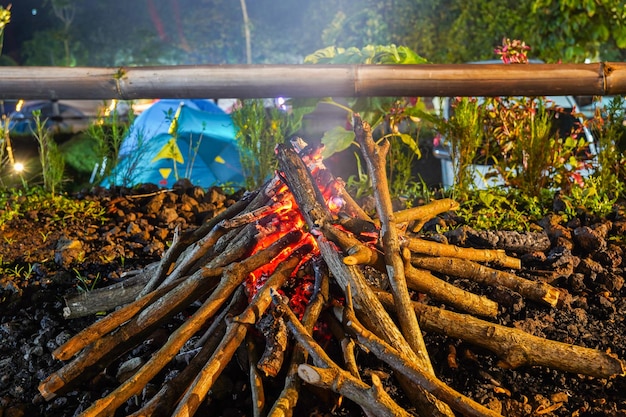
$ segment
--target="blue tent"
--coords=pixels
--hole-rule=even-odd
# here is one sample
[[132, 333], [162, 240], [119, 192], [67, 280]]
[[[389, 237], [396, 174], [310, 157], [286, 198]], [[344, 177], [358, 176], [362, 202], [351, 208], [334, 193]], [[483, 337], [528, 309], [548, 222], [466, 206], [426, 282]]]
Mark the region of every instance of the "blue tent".
[[131, 186], [142, 183], [153, 183], [166, 188], [171, 188], [178, 179], [187, 178], [195, 185], [204, 187], [228, 185], [238, 187], [243, 186], [245, 181], [239, 157], [239, 149], [235, 138], [236, 132], [231, 117], [209, 100], [159, 100], [135, 119], [121, 145], [119, 153], [119, 163], [113, 169], [111, 176], [103, 181], [102, 186], [122, 185]]

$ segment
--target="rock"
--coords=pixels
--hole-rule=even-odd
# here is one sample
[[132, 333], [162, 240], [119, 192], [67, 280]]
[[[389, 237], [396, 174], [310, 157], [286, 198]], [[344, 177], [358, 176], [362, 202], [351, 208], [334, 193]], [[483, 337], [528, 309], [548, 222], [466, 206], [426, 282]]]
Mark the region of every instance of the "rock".
[[142, 358], [136, 357], [128, 360], [122, 363], [119, 367], [116, 374], [116, 379], [121, 383], [125, 381], [135, 373], [145, 362]]
[[575, 229], [573, 233], [574, 240], [581, 249], [587, 252], [591, 252], [592, 253], [606, 248], [607, 244], [606, 240], [605, 240], [601, 229], [593, 229], [587, 226], [583, 226]]
[[56, 264], [68, 270], [74, 262], [84, 258], [85, 254], [82, 241], [63, 237], [58, 242], [56, 246], [54, 258]]

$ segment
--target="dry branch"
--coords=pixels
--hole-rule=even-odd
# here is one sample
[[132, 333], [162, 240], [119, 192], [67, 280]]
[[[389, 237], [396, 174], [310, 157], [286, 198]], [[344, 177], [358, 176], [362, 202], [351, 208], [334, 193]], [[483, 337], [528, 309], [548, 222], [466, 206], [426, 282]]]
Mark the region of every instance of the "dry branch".
[[546, 283], [533, 281], [519, 277], [517, 275], [485, 266], [465, 259], [441, 257], [436, 258], [419, 256], [412, 256], [411, 263], [415, 266], [432, 271], [457, 277], [471, 280], [482, 284], [494, 286], [501, 285], [517, 292], [528, 299], [555, 307], [558, 303], [560, 295], [562, 294], [561, 290]]
[[507, 255], [504, 250], [495, 250], [485, 249], [465, 248], [417, 238], [406, 238], [404, 244], [411, 251], [418, 254], [441, 257], [449, 257], [458, 258], [480, 262], [486, 262], [493, 263], [506, 268], [521, 269], [521, 260]]
[[373, 386], [369, 386], [335, 364], [318, 344], [313, 339], [277, 292], [273, 292], [272, 297], [277, 310], [284, 316], [288, 323], [288, 328], [294, 337], [307, 351], [317, 367], [303, 364], [298, 367], [298, 374], [305, 382], [332, 390], [349, 398], [373, 415], [380, 416], [409, 416], [411, 415], [394, 402], [384, 390], [377, 379], [373, 377]]
[[422, 229], [423, 225], [428, 221], [439, 214], [458, 209], [459, 205], [456, 201], [449, 199], [438, 199], [427, 204], [395, 212], [393, 215], [394, 221], [398, 224], [408, 222], [414, 222], [411, 230], [415, 233]]
[[174, 378], [165, 383], [159, 391], [140, 409], [128, 417], [164, 417], [169, 416], [175, 407], [176, 403], [194, 378], [214, 353], [219, 345], [225, 334], [227, 322], [227, 318], [240, 313], [245, 306], [246, 298], [243, 288], [240, 287], [235, 293], [231, 301], [224, 311], [217, 316], [206, 332], [207, 338], [202, 338], [197, 342], [201, 347], [198, 353], [192, 358], [187, 366]]
[[197, 333], [204, 323], [209, 320], [242, 282], [250, 272], [270, 262], [275, 256], [289, 245], [298, 241], [301, 236], [301, 232], [292, 232], [281, 239], [267, 249], [256, 254], [236, 264], [230, 266], [225, 270], [220, 283], [198, 310], [173, 333], [169, 337], [167, 342], [131, 377], [105, 397], [98, 400], [88, 409], [83, 413], [84, 417], [113, 413], [117, 408], [133, 395], [137, 395], [146, 384], [171, 360], [190, 337]]
[[404, 263], [400, 251], [400, 243], [395, 221], [393, 217], [393, 209], [386, 174], [386, 156], [391, 144], [385, 139], [379, 146], [374, 142], [369, 124], [361, 119], [359, 115], [354, 115], [354, 130], [357, 142], [359, 143], [367, 165], [374, 192], [378, 216], [381, 226], [382, 243], [385, 249], [384, 255], [386, 266], [386, 270], [394, 299], [398, 307], [396, 311], [402, 333], [419, 358], [419, 365], [430, 373], [434, 375], [434, 371], [416, 318], [411, 306], [411, 299], [409, 294], [404, 271]]
[[101, 312], [110, 311], [120, 306], [131, 302], [135, 300], [159, 265], [156, 261], [155, 263], [148, 265], [141, 270], [126, 274], [123, 281], [108, 286], [103, 288], [98, 288], [88, 292], [81, 292], [65, 297], [65, 302], [66, 306], [63, 309], [63, 316], [67, 319], [72, 319], [92, 315]]
[[[603, 352], [597, 350], [550, 340], [532, 335], [520, 330], [506, 327], [470, 316], [414, 302], [413, 306], [422, 327], [427, 331], [442, 333], [454, 338], [461, 339], [494, 352], [501, 360], [500, 365], [507, 368], [538, 365], [573, 373], [582, 374], [599, 378], [607, 378], [626, 375], [626, 363], [609, 353]], [[377, 295], [388, 309], [395, 310], [392, 295], [377, 290]]]
[[449, 405], [455, 410], [466, 416], [481, 417], [499, 417], [500, 414], [488, 409], [469, 398], [454, 390], [429, 373], [425, 372], [405, 357], [401, 353], [368, 330], [359, 323], [353, 311], [349, 308], [336, 308], [336, 315], [342, 319], [348, 329], [358, 340], [362, 344], [379, 358], [388, 364], [395, 370], [409, 378]]
[[68, 360], [81, 350], [105, 335], [116, 329], [124, 323], [134, 317], [142, 310], [159, 299], [182, 282], [177, 281], [159, 290], [149, 293], [135, 301], [124, 306], [99, 320], [90, 326], [85, 328], [53, 352], [53, 356], [60, 360]]
[[417, 269], [411, 265], [410, 261], [411, 257], [406, 248], [404, 252], [405, 260], [405, 269], [408, 287], [412, 289], [429, 295], [434, 299], [461, 310], [484, 317], [496, 317], [498, 313], [498, 304], [490, 299], [464, 290], [434, 276], [428, 271]]
[[69, 384], [73, 384], [97, 374], [116, 358], [149, 335], [161, 322], [186, 307], [214, 285], [214, 278], [220, 274], [222, 270], [200, 270], [162, 297], [156, 300], [137, 315], [123, 325], [116, 331], [108, 334], [96, 340], [71, 361], [45, 379], [39, 386], [39, 390], [44, 398], [49, 399], [54, 398], [57, 392], [64, 392]]
[[255, 295], [249, 306], [239, 315], [233, 318], [227, 328], [226, 333], [215, 353], [204, 366], [187, 389], [172, 416], [189, 416], [193, 415], [216, 379], [228, 363], [238, 347], [245, 338], [248, 327], [254, 325], [271, 303], [270, 291], [281, 286], [299, 263], [299, 257], [311, 248], [306, 247], [295, 253], [286, 261], [282, 263], [264, 284]]

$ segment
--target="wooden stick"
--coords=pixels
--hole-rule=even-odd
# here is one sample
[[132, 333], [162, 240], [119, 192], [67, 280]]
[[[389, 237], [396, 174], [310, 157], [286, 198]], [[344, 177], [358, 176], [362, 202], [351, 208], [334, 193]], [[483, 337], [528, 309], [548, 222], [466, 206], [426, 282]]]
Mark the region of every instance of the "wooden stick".
[[193, 415], [205, 397], [217, 377], [223, 370], [245, 337], [249, 326], [253, 326], [269, 306], [271, 304], [270, 291], [283, 285], [299, 262], [299, 258], [308, 248], [301, 248], [279, 266], [256, 294], [248, 307], [228, 324], [226, 334], [216, 351], [197, 375], [186, 391], [172, 415], [180, 417]]
[[265, 396], [262, 378], [259, 370], [256, 365], [258, 361], [259, 357], [256, 344], [249, 334], [248, 334], [245, 341], [247, 353], [248, 353], [248, 372], [249, 376], [252, 401], [252, 405], [253, 417], [262, 417], [265, 405]]
[[404, 271], [404, 264], [400, 251], [400, 244], [395, 220], [393, 216], [393, 210], [386, 173], [386, 155], [390, 146], [388, 140], [383, 140], [380, 145], [376, 145], [373, 139], [370, 126], [355, 114], [354, 119], [354, 129], [357, 141], [360, 145], [364, 155], [374, 190], [378, 215], [381, 225], [382, 244], [385, 250], [384, 255], [388, 277], [394, 299], [398, 307], [396, 311], [402, 332], [407, 341], [419, 358], [419, 365], [433, 375], [434, 371], [416, 318], [412, 308]]
[[114, 332], [97, 339], [70, 362], [41, 382], [39, 390], [45, 399], [55, 398], [57, 392], [62, 392], [66, 390], [73, 384], [97, 374], [122, 353], [139, 343], [163, 321], [176, 313], [203, 294], [215, 284], [213, 278], [223, 270], [204, 269], [185, 279], [182, 283], [148, 306]]
[[436, 272], [462, 278], [468, 279], [482, 284], [494, 286], [499, 285], [512, 289], [528, 299], [555, 307], [558, 303], [560, 297], [562, 293], [559, 289], [543, 282], [528, 280], [511, 273], [488, 267], [465, 259], [442, 257], [437, 258], [418, 256], [412, 256], [411, 263], [415, 266]]
[[274, 291], [271, 295], [277, 310], [283, 314], [288, 323], [288, 328], [294, 337], [308, 352], [317, 367], [303, 364], [298, 367], [298, 374], [305, 382], [334, 391], [349, 398], [373, 415], [380, 416], [411, 416], [388, 396], [375, 376], [373, 378], [373, 386], [369, 386], [335, 364], [309, 334], [278, 293]]
[[[115, 311], [82, 330], [54, 351], [53, 356], [58, 359], [64, 361], [69, 359], [81, 350], [94, 342], [98, 339], [114, 330], [133, 317], [149, 305], [159, 299], [175, 287], [179, 285], [183, 280], [175, 282], [164, 288], [156, 290], [121, 308]], [[215, 271], [216, 277], [221, 271]]]
[[[452, 337], [461, 339], [494, 352], [501, 359], [500, 366], [508, 368], [516, 368], [522, 366], [543, 366], [568, 372], [587, 375], [598, 378], [609, 378], [626, 375], [626, 363], [612, 354], [592, 349], [550, 340], [534, 336], [518, 329], [506, 327], [470, 316], [414, 302], [413, 307], [423, 328], [427, 331], [442, 333]], [[392, 295], [381, 291], [375, 291], [388, 309], [395, 309]]]
[[199, 352], [194, 356], [186, 367], [177, 375], [163, 385], [157, 394], [152, 398], [139, 410], [127, 417], [163, 417], [170, 416], [172, 411], [175, 407], [176, 403], [198, 373], [214, 353], [223, 337], [226, 329], [227, 317], [239, 314], [248, 302], [243, 287], [240, 287], [235, 293], [229, 304], [215, 319], [205, 334], [209, 336], [203, 342]]
[[417, 238], [406, 238], [404, 242], [404, 246], [409, 248], [414, 253], [432, 256], [458, 258], [480, 262], [490, 262], [506, 268], [521, 269], [521, 261], [516, 258], [507, 256], [504, 250], [477, 249], [473, 248], [465, 248]]
[[449, 211], [459, 209], [459, 204], [455, 200], [449, 199], [439, 199], [424, 205], [411, 208], [395, 212], [393, 216], [396, 223], [403, 223], [412, 221], [416, 221], [411, 230], [415, 233], [419, 231], [427, 221], [440, 214]]
[[267, 249], [227, 268], [220, 283], [210, 296], [196, 312], [175, 331], [171, 334], [166, 343], [156, 352], [150, 358], [136, 373], [108, 395], [95, 402], [81, 415], [85, 417], [111, 414], [122, 404], [133, 395], [137, 395], [146, 384], [172, 359], [188, 339], [195, 334], [198, 330], [221, 306], [232, 294], [236, 287], [240, 285], [248, 274], [261, 266], [266, 264], [289, 245], [294, 243], [300, 239], [302, 232], [292, 232], [281, 239]]
[[501, 417], [500, 414], [488, 409], [480, 404], [456, 391], [435, 377], [421, 369], [410, 361], [394, 348], [365, 328], [359, 323], [354, 313], [348, 308], [341, 309], [337, 307], [337, 315], [341, 317], [347, 328], [358, 340], [362, 344], [380, 359], [388, 364], [395, 370], [405, 375], [459, 412], [466, 416], [479, 417]]
[[417, 269], [411, 265], [411, 256], [407, 248], [403, 254], [405, 258], [405, 268], [408, 287], [414, 290], [422, 292], [427, 294], [436, 300], [440, 301], [458, 309], [474, 314], [485, 317], [496, 317], [498, 313], [498, 304], [487, 298], [464, 290], [436, 277], [427, 271]]
[[330, 224], [327, 223], [322, 226], [322, 231], [325, 236], [340, 246], [347, 255], [343, 260], [346, 265], [370, 265], [378, 267], [382, 271], [384, 271], [384, 257], [376, 250], [364, 244], [352, 235]]
[[[296, 345], [292, 351], [292, 356], [286, 378], [284, 387], [268, 414], [268, 417], [281, 417], [290, 416], [294, 407], [296, 406], [299, 396], [301, 381], [297, 374], [298, 366], [307, 361], [307, 353], [300, 345]], [[323, 308], [328, 301], [329, 293], [329, 278], [327, 269], [320, 260], [313, 260], [316, 278], [316, 291], [313, 296], [303, 315], [302, 323], [307, 332], [312, 333], [314, 326], [318, 319]]]
[[138, 271], [133, 271], [126, 273], [123, 281], [102, 288], [98, 288], [88, 292], [80, 292], [64, 297], [66, 306], [63, 309], [63, 316], [67, 319], [72, 319], [95, 314], [101, 312], [111, 311], [120, 306], [134, 301], [145, 286], [151, 275], [158, 267], [158, 262], [155, 262]]

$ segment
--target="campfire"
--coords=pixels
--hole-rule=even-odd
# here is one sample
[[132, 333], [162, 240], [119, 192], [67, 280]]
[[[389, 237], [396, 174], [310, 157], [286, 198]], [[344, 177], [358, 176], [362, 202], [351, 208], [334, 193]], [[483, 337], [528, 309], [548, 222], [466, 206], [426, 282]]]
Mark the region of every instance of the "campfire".
[[[557, 308], [563, 295], [559, 289], [541, 281], [523, 278], [512, 272], [521, 267], [520, 260], [500, 250], [460, 247], [426, 239], [420, 235], [421, 228], [429, 219], [458, 207], [454, 201], [445, 199], [393, 213], [384, 166], [388, 143], [375, 144], [369, 126], [356, 115], [354, 129], [372, 179], [377, 215], [372, 219], [346, 192], [342, 183], [326, 169], [318, 152], [299, 139], [277, 149], [280, 172], [262, 188], [249, 193], [228, 209], [196, 229], [176, 237], [160, 261], [123, 282], [68, 302], [67, 314], [115, 310], [79, 333], [55, 351], [54, 356], [66, 364], [40, 384], [39, 390], [47, 401], [98, 375], [179, 313], [194, 310], [145, 361], [128, 359], [125, 375], [116, 389], [92, 404], [81, 416], [113, 415], [124, 403], [141, 392], [181, 352], [190, 355], [186, 368], [162, 383], [157, 393], [132, 416], [162, 415], [193, 416], [241, 345], [247, 347], [254, 415], [290, 416], [304, 384], [329, 390], [358, 404], [367, 416], [407, 415], [440, 416], [495, 416], [500, 414], [452, 389], [437, 378], [423, 340], [423, 331], [446, 334], [496, 353], [503, 368], [537, 365], [598, 378], [610, 378], [626, 374], [625, 362], [610, 353], [540, 338], [516, 329], [496, 324], [499, 308], [495, 300], [458, 288], [437, 276], [443, 274], [468, 279], [485, 286], [504, 286], [525, 298]], [[355, 354], [358, 348], [370, 353], [392, 370], [404, 404], [387, 392], [376, 372], [364, 374]], [[269, 405], [264, 399], [263, 380], [284, 377], [284, 387], [278, 399]], [[332, 342], [341, 347], [342, 357], [333, 357], [322, 348]], [[420, 293], [450, 308], [436, 307], [417, 300]], [[258, 356], [255, 347], [263, 339], [264, 351]]]

